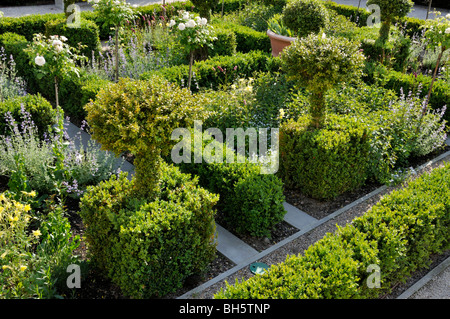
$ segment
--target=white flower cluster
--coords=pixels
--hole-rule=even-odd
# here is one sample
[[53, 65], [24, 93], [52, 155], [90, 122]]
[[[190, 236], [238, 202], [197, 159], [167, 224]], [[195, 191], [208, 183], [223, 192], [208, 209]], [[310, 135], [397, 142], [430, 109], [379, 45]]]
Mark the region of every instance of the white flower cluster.
[[52, 45], [56, 52], [58, 53], [62, 51], [63, 49], [63, 42], [67, 41], [67, 38], [64, 36], [62, 36], [58, 38], [58, 36], [54, 36], [54, 35], [50, 37], [51, 41], [52, 41]]
[[[187, 28], [193, 28], [197, 26], [203, 26], [207, 25], [208, 22], [206, 18], [203, 18], [199, 17], [193, 18], [190, 13], [186, 11], [182, 13], [182, 20], [183, 21], [178, 24], [178, 28], [181, 32]], [[175, 20], [170, 20], [169, 25], [169, 27], [173, 27], [177, 24]]]
[[[63, 49], [63, 42], [65, 42], [68, 40], [65, 36], [61, 36], [59, 37], [55, 35], [51, 35], [53, 36], [50, 36], [50, 39], [52, 46], [57, 53], [60, 53]], [[41, 66], [45, 65], [46, 61], [44, 57], [39, 55], [35, 57], [35, 64], [39, 66]]]

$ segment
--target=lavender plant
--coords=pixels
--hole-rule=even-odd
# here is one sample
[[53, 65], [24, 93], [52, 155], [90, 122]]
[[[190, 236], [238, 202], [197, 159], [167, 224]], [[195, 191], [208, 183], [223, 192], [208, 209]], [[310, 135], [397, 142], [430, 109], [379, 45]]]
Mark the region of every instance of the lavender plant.
[[11, 134], [7, 136], [0, 136], [0, 174], [10, 176], [18, 170], [17, 161], [18, 156], [25, 167], [25, 174], [30, 188], [41, 194], [56, 194], [62, 197], [67, 196], [80, 197], [88, 185], [93, 185], [112, 176], [116, 171], [118, 163], [113, 155], [102, 150], [92, 142], [85, 146], [81, 142], [81, 132], [73, 138], [68, 137], [67, 128], [64, 124], [61, 110], [59, 114], [58, 126], [54, 127], [50, 133], [46, 133], [43, 141], [39, 139], [37, 129], [29, 113], [22, 109], [23, 121], [19, 127], [9, 112], [6, 117]]
[[8, 58], [3, 47], [1, 47], [0, 50], [0, 101], [3, 101], [9, 98], [17, 96], [22, 96], [26, 94], [26, 83], [22, 78], [17, 76], [16, 64], [12, 55]]

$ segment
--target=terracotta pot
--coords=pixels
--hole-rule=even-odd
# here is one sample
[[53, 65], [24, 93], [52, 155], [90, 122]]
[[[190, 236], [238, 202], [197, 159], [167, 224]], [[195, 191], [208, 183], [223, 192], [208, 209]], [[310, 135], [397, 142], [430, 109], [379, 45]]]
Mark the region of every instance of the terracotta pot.
[[285, 47], [289, 46], [297, 38], [293, 37], [290, 37], [279, 35], [275, 33], [270, 30], [267, 30], [267, 34], [269, 37], [271, 42], [272, 52], [273, 57], [277, 57]]

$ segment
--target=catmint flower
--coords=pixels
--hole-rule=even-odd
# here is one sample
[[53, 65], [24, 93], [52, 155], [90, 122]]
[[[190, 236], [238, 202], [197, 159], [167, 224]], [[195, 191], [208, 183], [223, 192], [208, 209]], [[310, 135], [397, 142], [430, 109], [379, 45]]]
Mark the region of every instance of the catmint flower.
[[44, 57], [42, 56], [38, 56], [35, 58], [35, 62], [38, 66], [42, 66], [45, 65], [46, 61]]

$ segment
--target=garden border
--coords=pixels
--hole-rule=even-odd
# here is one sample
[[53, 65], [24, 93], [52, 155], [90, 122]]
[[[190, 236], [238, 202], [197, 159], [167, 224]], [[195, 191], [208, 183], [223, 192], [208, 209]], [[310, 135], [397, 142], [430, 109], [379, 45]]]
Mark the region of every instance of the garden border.
[[[192, 296], [201, 292], [213, 285], [223, 280], [249, 265], [250, 264], [259, 260], [285, 245], [291, 242], [301, 236], [315, 229], [321, 225], [333, 219], [354, 207], [362, 203], [379, 194], [388, 188], [388, 186], [383, 185], [370, 193], [337, 210], [333, 213], [311, 224], [304, 229], [299, 231], [285, 239], [277, 243], [263, 251], [245, 260], [228, 270], [208, 281], [194, 288], [175, 299], [187, 299]], [[415, 168], [415, 171], [419, 173], [429, 166], [449, 156], [450, 156], [450, 151], [448, 151]], [[448, 138], [445, 144], [450, 145], [450, 139]]]

